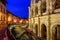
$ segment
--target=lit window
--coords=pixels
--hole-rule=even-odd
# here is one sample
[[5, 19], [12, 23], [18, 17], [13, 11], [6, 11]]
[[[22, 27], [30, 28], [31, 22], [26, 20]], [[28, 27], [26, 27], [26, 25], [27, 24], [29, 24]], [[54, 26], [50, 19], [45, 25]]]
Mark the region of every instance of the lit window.
[[0, 12], [1, 10], [1, 5], [0, 7]]
[[23, 20], [18, 21], [21, 23], [22, 23]]
[[15, 18], [14, 20], [15, 24], [17, 21]]
[[0, 11], [0, 22], [2, 19], [1, 18], [2, 14]]
[[9, 16], [8, 19], [9, 22], [13, 19]]
[[25, 22], [28, 23], [28, 21]]

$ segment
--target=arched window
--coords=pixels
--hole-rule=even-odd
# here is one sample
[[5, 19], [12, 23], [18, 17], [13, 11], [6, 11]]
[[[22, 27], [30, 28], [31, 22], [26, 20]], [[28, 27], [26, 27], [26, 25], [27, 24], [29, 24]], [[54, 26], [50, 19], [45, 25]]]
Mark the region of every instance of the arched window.
[[33, 8], [31, 11], [31, 12], [32, 17], [34, 13], [33, 12]]
[[60, 7], [60, 0], [56, 0], [55, 3], [55, 9], [59, 9]]
[[38, 7], [36, 5], [35, 10], [35, 15], [38, 15]]
[[55, 28], [51, 30], [54, 30], [52, 32], [52, 34], [53, 38], [52, 36], [53, 40], [60, 40], [60, 25], [57, 25], [53, 27]]
[[37, 3], [38, 3], [39, 0], [34, 1]]
[[45, 13], [46, 11], [46, 0], [41, 0], [41, 7], [42, 13]]
[[54, 13], [60, 13], [60, 0], [54, 0], [53, 3], [54, 9]]

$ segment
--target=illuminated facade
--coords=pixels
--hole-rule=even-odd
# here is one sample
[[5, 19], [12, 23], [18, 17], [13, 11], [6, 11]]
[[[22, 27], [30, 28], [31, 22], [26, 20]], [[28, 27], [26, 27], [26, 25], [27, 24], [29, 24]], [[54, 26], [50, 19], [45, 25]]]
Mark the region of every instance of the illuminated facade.
[[6, 29], [9, 23], [10, 25], [13, 24], [20, 24], [24, 21], [26, 23], [23, 23], [24, 24], [28, 24], [28, 20], [24, 20], [18, 17], [15, 15], [14, 15], [7, 11], [5, 6], [0, 0], [0, 32], [4, 29]]
[[60, 0], [31, 0], [31, 6], [29, 8], [29, 29], [33, 31], [35, 33], [36, 33], [37, 36], [41, 37], [45, 40], [60, 40]]
[[7, 20], [6, 22], [7, 18], [6, 9], [4, 5], [0, 2], [0, 31], [3, 29], [1, 28], [5, 29], [7, 25]]
[[26, 24], [28, 24], [28, 20], [26, 19], [22, 19], [18, 17], [15, 15], [11, 14], [11, 12], [8, 12], [7, 10], [7, 12], [8, 24], [23, 24], [21, 23]]

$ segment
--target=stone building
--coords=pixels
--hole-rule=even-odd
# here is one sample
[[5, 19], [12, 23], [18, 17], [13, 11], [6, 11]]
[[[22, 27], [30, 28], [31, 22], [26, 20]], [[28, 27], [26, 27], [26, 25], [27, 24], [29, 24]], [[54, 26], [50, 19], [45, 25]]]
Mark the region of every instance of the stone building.
[[0, 32], [3, 28], [4, 30], [7, 26], [7, 15], [5, 6], [0, 0]]
[[35, 33], [36, 33], [37, 36], [41, 37], [46, 40], [60, 40], [60, 0], [31, 0], [31, 3], [29, 9], [29, 29], [33, 31]]

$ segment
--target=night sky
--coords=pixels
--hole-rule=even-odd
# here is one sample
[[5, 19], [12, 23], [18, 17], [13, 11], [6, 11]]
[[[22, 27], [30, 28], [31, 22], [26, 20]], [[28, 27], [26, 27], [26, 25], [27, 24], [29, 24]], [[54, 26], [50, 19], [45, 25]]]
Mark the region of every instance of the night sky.
[[5, 0], [9, 3], [7, 4], [6, 5], [7, 10], [11, 12], [13, 14], [21, 18], [24, 18], [28, 19], [29, 15], [28, 6], [30, 6], [30, 0]]

